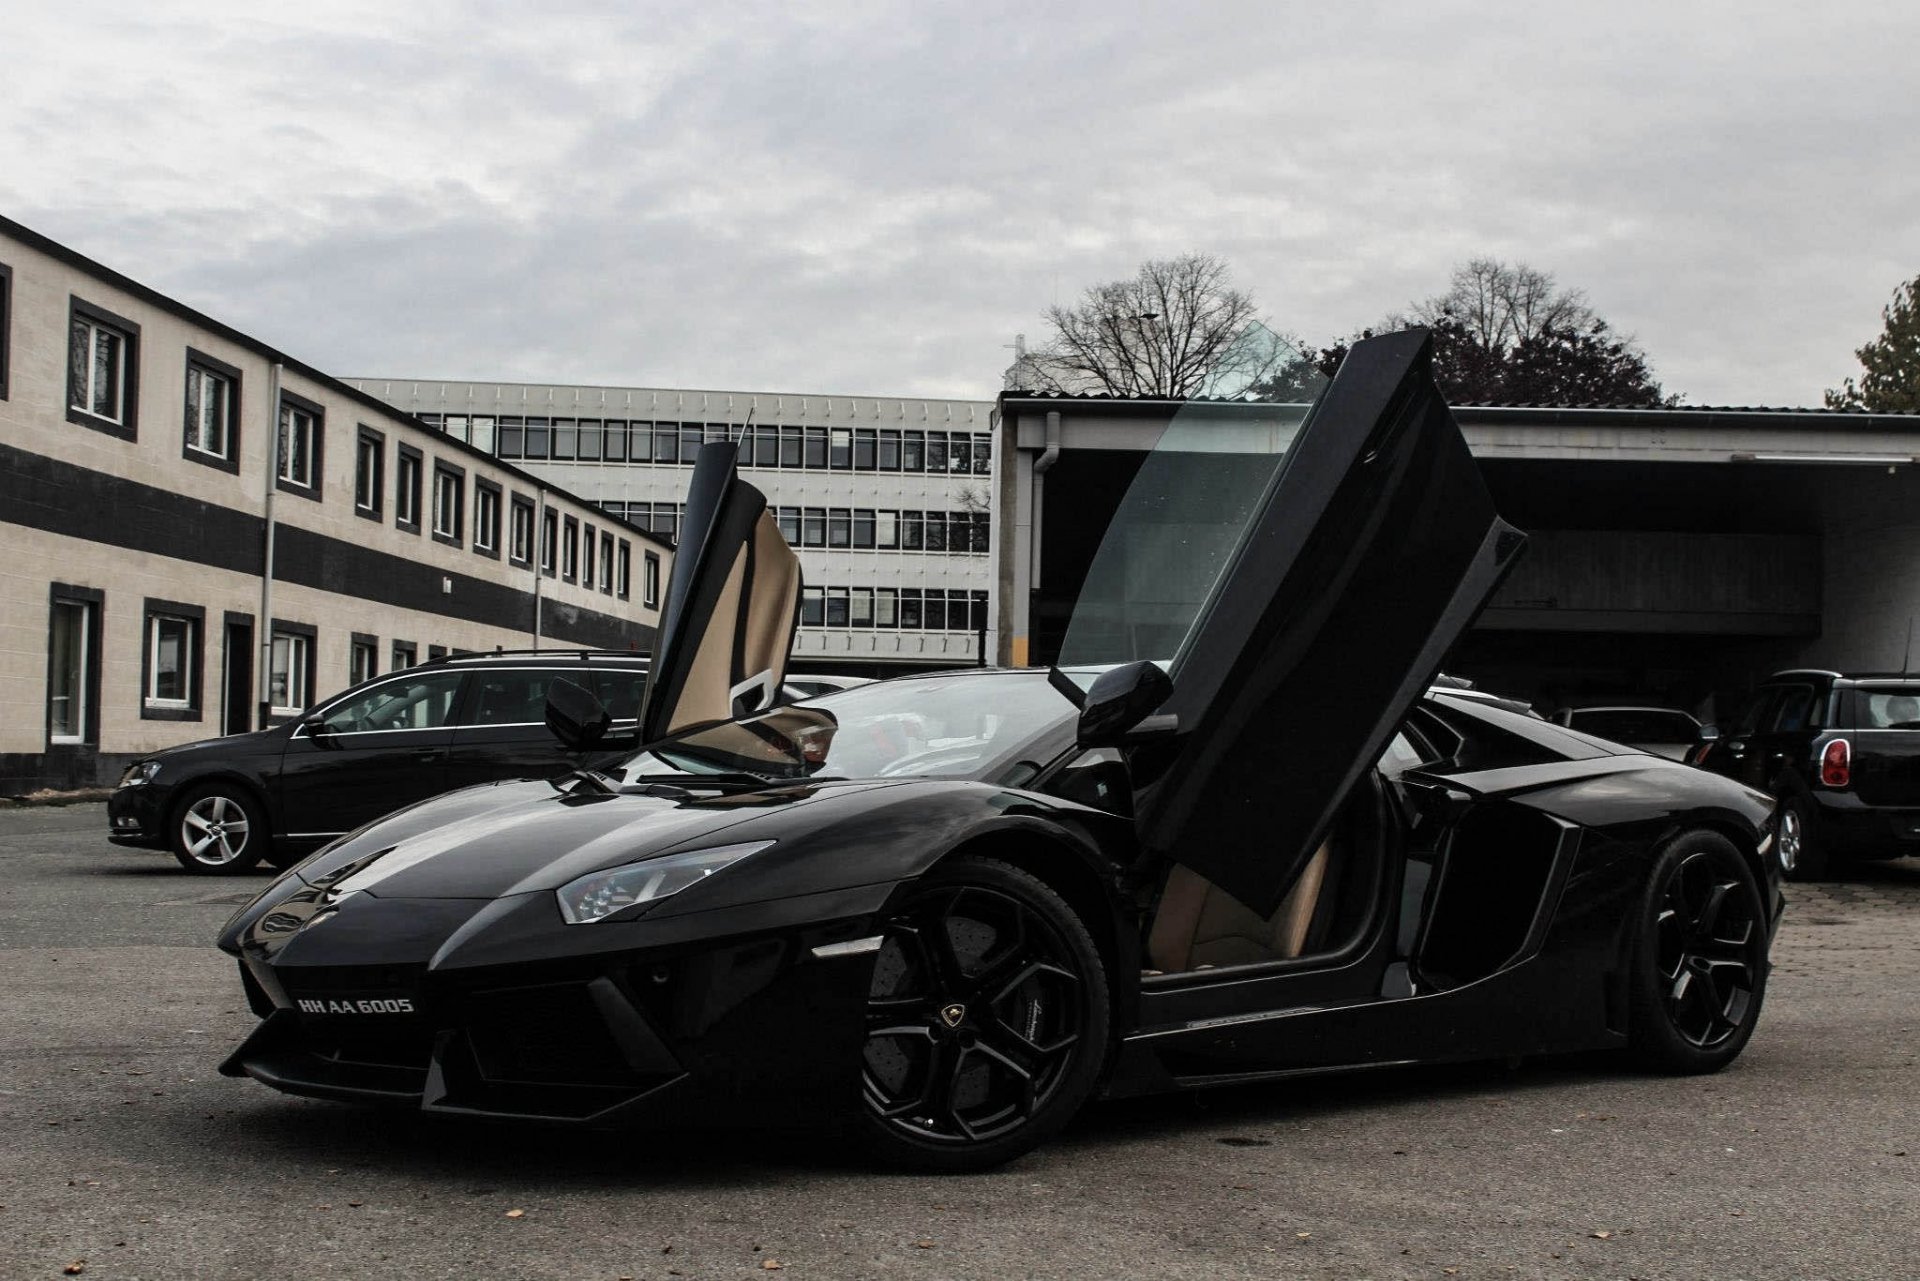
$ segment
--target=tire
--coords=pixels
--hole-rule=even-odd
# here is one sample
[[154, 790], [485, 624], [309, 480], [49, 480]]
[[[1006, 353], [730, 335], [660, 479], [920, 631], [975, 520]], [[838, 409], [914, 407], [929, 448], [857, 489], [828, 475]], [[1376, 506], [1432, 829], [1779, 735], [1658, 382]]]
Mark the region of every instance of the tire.
[[1827, 880], [1833, 875], [1833, 860], [1826, 842], [1816, 837], [1812, 804], [1803, 796], [1791, 796], [1784, 801], [1779, 812], [1780, 830], [1776, 837], [1778, 854], [1786, 877], [1791, 881], [1812, 882]]
[[205, 875], [233, 875], [252, 869], [267, 852], [271, 837], [264, 810], [248, 790], [235, 782], [215, 782], [192, 789], [174, 808], [169, 825], [169, 845], [180, 864], [190, 872]]
[[1695, 831], [1676, 837], [1659, 854], [1642, 897], [1630, 963], [1630, 1051], [1642, 1066], [1667, 1073], [1692, 1074], [1719, 1071], [1741, 1053], [1755, 1028], [1764, 998], [1768, 967], [1768, 923], [1760, 886], [1750, 861], [1725, 838], [1713, 832]]
[[990, 1169], [1025, 1153], [1061, 1129], [1094, 1090], [1108, 1055], [1112, 1018], [1109, 982], [1101, 957], [1084, 922], [1052, 888], [1023, 869], [989, 858], [963, 857], [936, 869], [910, 892], [882, 925], [883, 941], [870, 989], [856, 1135], [870, 1154], [889, 1165], [942, 1174]]

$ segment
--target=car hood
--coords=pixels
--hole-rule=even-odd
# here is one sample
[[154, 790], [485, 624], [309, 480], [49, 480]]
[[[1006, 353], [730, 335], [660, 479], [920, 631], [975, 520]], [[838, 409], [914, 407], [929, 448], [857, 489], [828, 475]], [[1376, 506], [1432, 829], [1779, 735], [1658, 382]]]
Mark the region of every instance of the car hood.
[[290, 730], [285, 725], [255, 731], [199, 740], [178, 744], [143, 754], [139, 759], [166, 762], [177, 762], [201, 756], [216, 754], [230, 757], [243, 756], [259, 752], [277, 752], [281, 750]]
[[359, 891], [383, 898], [438, 899], [488, 899], [557, 888], [589, 872], [725, 841], [727, 830], [778, 810], [787, 814], [819, 807], [831, 798], [900, 784], [886, 781], [795, 785], [714, 797], [678, 798], [639, 794], [561, 794], [544, 781], [484, 785], [452, 793], [403, 810], [342, 839], [299, 866], [295, 873], [309, 884], [323, 882], [339, 896]]

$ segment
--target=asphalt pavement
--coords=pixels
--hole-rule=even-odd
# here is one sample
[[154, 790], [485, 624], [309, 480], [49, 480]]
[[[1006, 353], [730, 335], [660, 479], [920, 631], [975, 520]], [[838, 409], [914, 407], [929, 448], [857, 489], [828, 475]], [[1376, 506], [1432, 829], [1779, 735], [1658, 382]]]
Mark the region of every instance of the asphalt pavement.
[[1920, 1273], [1920, 864], [1886, 864], [1845, 885], [1794, 888], [1762, 1024], [1744, 1057], [1716, 1077], [1640, 1076], [1605, 1058], [1354, 1075], [1094, 1108], [1044, 1150], [990, 1175], [948, 1179], [875, 1173], [834, 1143], [802, 1134], [587, 1134], [453, 1122], [291, 1099], [213, 1069], [253, 1023], [230, 962], [210, 946], [221, 922], [267, 880], [188, 877], [166, 855], [117, 849], [105, 842], [103, 806], [0, 812], [0, 1278], [460, 1278], [961, 1277], [1884, 1278]]

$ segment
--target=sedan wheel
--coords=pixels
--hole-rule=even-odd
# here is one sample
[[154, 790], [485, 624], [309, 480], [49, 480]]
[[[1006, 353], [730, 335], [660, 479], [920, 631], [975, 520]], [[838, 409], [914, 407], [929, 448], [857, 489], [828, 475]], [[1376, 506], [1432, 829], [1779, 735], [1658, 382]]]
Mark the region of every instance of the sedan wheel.
[[862, 1131], [871, 1148], [893, 1163], [950, 1171], [986, 1168], [1030, 1149], [1066, 1122], [1090, 1093], [1105, 1058], [1110, 1018], [1106, 974], [1085, 925], [1048, 885], [1022, 870], [993, 860], [969, 858], [934, 873], [885, 924], [870, 991], [863, 1065]]
[[1748, 860], [1723, 838], [1713, 833], [1691, 833], [1672, 842], [1657, 861], [1649, 887], [1637, 950], [1632, 1035], [1634, 1049], [1649, 1065], [1669, 1071], [1698, 1072], [1718, 1070], [1741, 1052], [1757, 1021], [1767, 977], [1768, 927], [1758, 882]]
[[197, 790], [177, 808], [171, 832], [171, 846], [179, 863], [190, 871], [208, 874], [231, 874], [252, 868], [264, 854], [269, 837], [264, 817], [250, 796], [236, 787], [218, 786]]

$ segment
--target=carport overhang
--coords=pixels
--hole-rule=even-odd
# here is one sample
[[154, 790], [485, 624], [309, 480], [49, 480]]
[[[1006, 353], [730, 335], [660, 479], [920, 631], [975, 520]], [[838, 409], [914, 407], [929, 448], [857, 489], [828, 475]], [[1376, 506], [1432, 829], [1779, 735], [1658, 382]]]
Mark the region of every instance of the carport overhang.
[[[1454, 410], [1504, 515], [1533, 535], [1528, 554], [1483, 615], [1462, 653], [1511, 683], [1552, 683], [1556, 653], [1584, 671], [1613, 648], [1627, 667], [1689, 668], [1691, 687], [1731, 688], [1774, 665], [1814, 661], [1824, 666], [1899, 667], [1908, 619], [1920, 603], [1920, 416], [1787, 409], [1464, 406]], [[999, 478], [1000, 659], [1017, 665], [1050, 660], [1058, 618], [1134, 468], [1177, 409], [1223, 419], [1298, 422], [1305, 406], [1041, 396], [1010, 392], [997, 405], [1003, 464]]]

